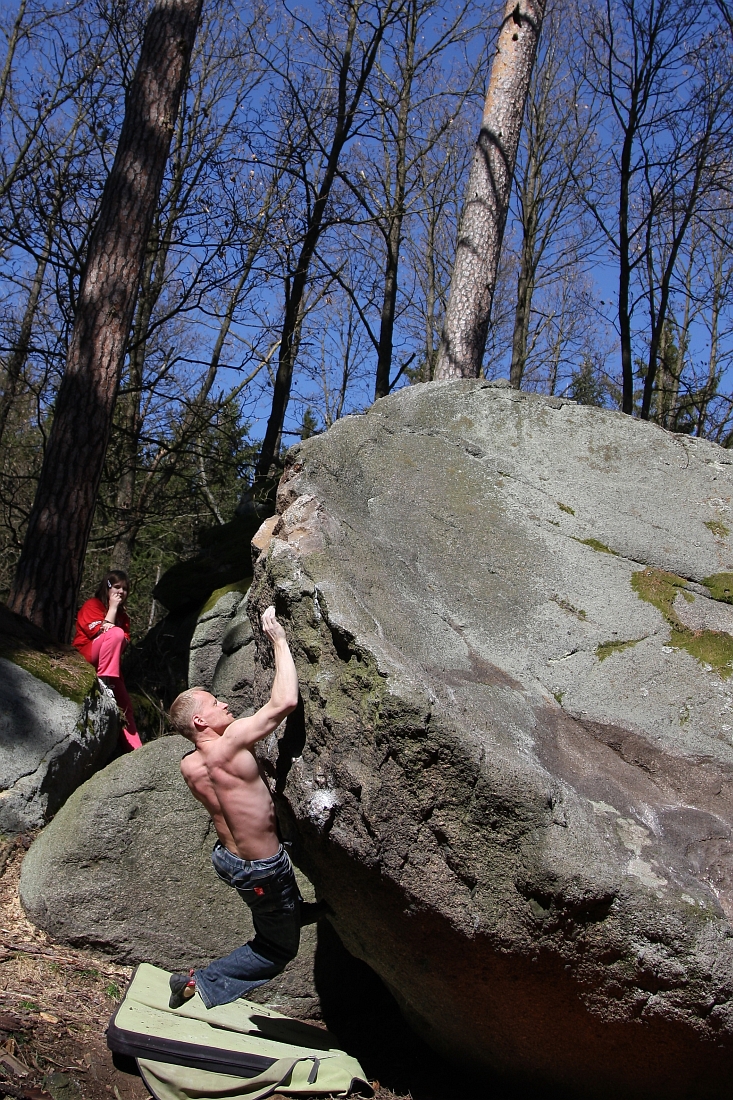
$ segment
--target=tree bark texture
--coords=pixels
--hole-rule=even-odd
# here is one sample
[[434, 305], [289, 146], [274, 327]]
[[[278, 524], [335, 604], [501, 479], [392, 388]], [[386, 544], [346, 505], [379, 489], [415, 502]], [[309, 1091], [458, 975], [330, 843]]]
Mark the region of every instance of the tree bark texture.
[[629, 213], [630, 197], [631, 161], [634, 137], [637, 125], [637, 89], [633, 88], [628, 121], [625, 131], [620, 160], [618, 237], [619, 241], [619, 293], [618, 318], [622, 368], [622, 412], [633, 415], [634, 391], [631, 322], [631, 279], [632, 261], [630, 247]]
[[505, 9], [503, 22], [491, 71], [481, 128], [471, 169], [458, 236], [457, 251], [435, 373], [435, 380], [479, 376], [486, 342], [497, 270], [526, 100], [544, 14], [545, 0], [509, 0]]
[[55, 638], [66, 642], [73, 626], [83, 565], [109, 438], [116, 395], [148, 240], [200, 15], [202, 0], [158, 0], [148, 19], [137, 69], [129, 91], [116, 157], [102, 195], [99, 218], [92, 235], [80, 289], [73, 333], [46, 453], [22, 551], [10, 597], [10, 607], [48, 631]]

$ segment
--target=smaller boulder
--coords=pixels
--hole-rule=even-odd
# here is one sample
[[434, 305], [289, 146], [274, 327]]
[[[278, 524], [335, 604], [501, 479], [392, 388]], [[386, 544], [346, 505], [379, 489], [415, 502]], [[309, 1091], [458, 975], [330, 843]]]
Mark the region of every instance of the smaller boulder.
[[[249, 910], [234, 891], [220, 882], [210, 863], [210, 852], [217, 837], [205, 809], [191, 796], [180, 774], [179, 762], [191, 743], [178, 735], [160, 738], [113, 762], [76, 791], [48, 827], [36, 838], [23, 863], [19, 896], [30, 919], [60, 943], [100, 949], [125, 965], [144, 961], [173, 970], [203, 965], [245, 943], [254, 934]], [[316, 944], [315, 927], [304, 928], [299, 956], [277, 978], [252, 994], [251, 998], [305, 1019], [318, 1014], [318, 1000], [313, 981], [313, 961]], [[298, 881], [305, 900], [315, 900], [311, 884], [298, 873]]]
[[190, 645], [188, 684], [192, 687], [198, 685], [210, 688], [221, 651], [221, 641], [224, 634], [229, 628], [232, 618], [245, 597], [243, 593], [237, 589], [227, 589], [220, 593], [215, 593], [199, 615]]
[[13, 661], [0, 657], [0, 833], [12, 834], [40, 828], [55, 814], [72, 792], [106, 761], [114, 750], [118, 738], [119, 722], [118, 710], [113, 698], [93, 679], [91, 688], [80, 703], [67, 697]]
[[225, 590], [199, 617], [191, 644], [188, 680], [189, 686], [201, 686], [227, 701], [235, 715], [251, 713], [254, 703], [255, 648], [252, 630], [248, 615], [246, 596], [238, 588]]

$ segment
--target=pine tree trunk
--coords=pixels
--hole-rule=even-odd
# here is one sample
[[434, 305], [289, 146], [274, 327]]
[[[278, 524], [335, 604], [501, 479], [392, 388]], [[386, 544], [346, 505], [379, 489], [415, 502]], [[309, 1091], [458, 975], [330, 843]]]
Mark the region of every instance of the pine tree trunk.
[[202, 0], [158, 0], [148, 19], [138, 65], [129, 93], [116, 158], [105, 186], [80, 288], [75, 324], [47, 450], [9, 602], [13, 610], [26, 616], [58, 640], [67, 641], [73, 625], [83, 565], [111, 428], [114, 405], [145, 254], [199, 19]]
[[459, 231], [456, 257], [435, 375], [436, 380], [479, 376], [486, 342], [495, 283], [526, 99], [544, 14], [545, 0], [508, 0], [491, 72], [481, 128], [471, 169]]

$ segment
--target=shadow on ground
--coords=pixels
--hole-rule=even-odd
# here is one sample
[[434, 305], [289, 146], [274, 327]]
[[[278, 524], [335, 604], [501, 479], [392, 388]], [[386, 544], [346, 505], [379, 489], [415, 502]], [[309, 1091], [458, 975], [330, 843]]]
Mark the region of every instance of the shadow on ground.
[[[324, 1022], [346, 1051], [359, 1060], [367, 1078], [397, 1096], [408, 1096], [416, 1100], [534, 1100], [539, 1096], [537, 1088], [517, 1091], [487, 1074], [477, 1077], [442, 1058], [418, 1037], [405, 1022], [395, 999], [381, 980], [369, 966], [349, 953], [328, 921], [320, 920], [318, 927], [318, 943], [315, 959], [315, 979]], [[549, 1092], [542, 1089], [543, 1100], [554, 1100]]]

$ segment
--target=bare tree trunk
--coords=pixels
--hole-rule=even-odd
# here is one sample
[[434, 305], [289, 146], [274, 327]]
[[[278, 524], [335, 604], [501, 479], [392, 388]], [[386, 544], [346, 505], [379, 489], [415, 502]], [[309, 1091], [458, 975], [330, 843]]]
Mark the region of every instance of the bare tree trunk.
[[696, 166], [686, 205], [681, 218], [676, 226], [669, 253], [660, 282], [659, 305], [655, 321], [652, 326], [649, 350], [647, 372], [644, 383], [641, 412], [641, 419], [649, 419], [658, 363], [658, 355], [662, 332], [666, 321], [672, 289], [672, 282], [678, 254], [693, 216], [704, 172], [707, 167], [707, 151], [710, 139], [713, 121], [713, 117], [709, 114], [707, 130], [703, 134], [696, 152]]
[[481, 128], [470, 174], [458, 239], [456, 258], [435, 375], [436, 380], [479, 376], [486, 342], [495, 283], [526, 99], [544, 14], [545, 0], [508, 0], [491, 72]]
[[44, 246], [37, 262], [36, 269], [29, 293], [17, 340], [9, 357], [5, 374], [5, 383], [0, 399], [0, 444], [4, 434], [8, 416], [15, 400], [20, 379], [28, 357], [31, 335], [48, 262], [55, 224], [55, 219], [49, 225]]
[[723, 304], [723, 266], [725, 254], [725, 248], [721, 242], [717, 242], [713, 258], [713, 293], [711, 305], [710, 330], [710, 348], [708, 364], [708, 375], [707, 382], [703, 389], [699, 407], [696, 434], [701, 437], [704, 432], [709, 402], [714, 395], [717, 388], [719, 371], [719, 325], [721, 309]]
[[139, 444], [142, 421], [141, 411], [144, 367], [146, 355], [146, 336], [155, 302], [159, 295], [162, 284], [157, 285], [152, 273], [156, 270], [157, 234], [154, 227], [148, 245], [133, 329], [132, 346], [129, 357], [129, 376], [121, 400], [121, 414], [118, 421], [120, 432], [120, 466], [115, 505], [117, 516], [117, 531], [110, 559], [110, 568], [129, 572], [137, 531], [134, 502]]
[[138, 65], [129, 93], [115, 161], [106, 184], [81, 283], [72, 339], [48, 445], [9, 604], [59, 640], [68, 639], [74, 620], [82, 570], [110, 433], [115, 400], [150, 231], [200, 15], [202, 0], [158, 0], [148, 19]]
[[393, 349], [394, 327], [398, 286], [398, 275], [399, 255], [404, 211], [400, 210], [392, 214], [387, 241], [387, 257], [385, 267], [383, 301], [381, 313], [374, 400], [388, 395], [390, 391], [390, 377]]
[[20, 6], [9, 37], [6, 57], [0, 77], [0, 112], [4, 105], [16, 50], [21, 36], [27, 4], [27, 0], [21, 0]]
[[529, 334], [531, 305], [535, 287], [534, 277], [536, 268], [535, 251], [537, 233], [536, 190], [536, 180], [531, 175], [526, 210], [525, 230], [523, 237], [517, 289], [517, 300], [512, 341], [512, 355], [510, 369], [510, 383], [515, 389], [520, 389], [527, 359], [527, 347]]
[[352, 53], [359, 24], [361, 0], [352, 0], [346, 39], [337, 74], [338, 104], [334, 129], [322, 179], [310, 211], [297, 266], [287, 296], [271, 410], [255, 475], [257, 481], [267, 478], [278, 451], [289, 398], [303, 315], [303, 306], [310, 268], [323, 228], [323, 222], [342, 151], [349, 137], [360, 101], [375, 62], [388, 20], [392, 14], [393, 0], [387, 0], [358, 65], [358, 76], [351, 98], [347, 102], [349, 73], [352, 65]]
[[683, 318], [677, 334], [677, 352], [673, 363], [669, 362], [669, 358], [665, 353], [664, 358], [668, 366], [668, 376], [665, 382], [661, 423], [666, 429], [674, 430], [680, 410], [679, 393], [681, 378], [690, 341], [690, 329], [693, 292], [692, 288], [693, 268], [696, 247], [693, 239], [685, 279], [685, 292]]
[[398, 288], [398, 272], [403, 220], [405, 212], [405, 199], [407, 176], [407, 150], [408, 128], [414, 70], [415, 43], [418, 26], [417, 4], [413, 1], [408, 6], [406, 17], [406, 50], [398, 112], [395, 158], [395, 192], [390, 211], [386, 239], [386, 258], [383, 299], [381, 315], [375, 386], [375, 400], [389, 394], [395, 318]]
[[423, 369], [422, 381], [433, 381], [435, 358], [434, 338], [437, 327], [435, 318], [437, 297], [437, 278], [435, 252], [435, 246], [436, 226], [435, 219], [431, 214], [428, 225], [426, 244], [426, 273], [427, 277], [425, 317], [425, 363]]

